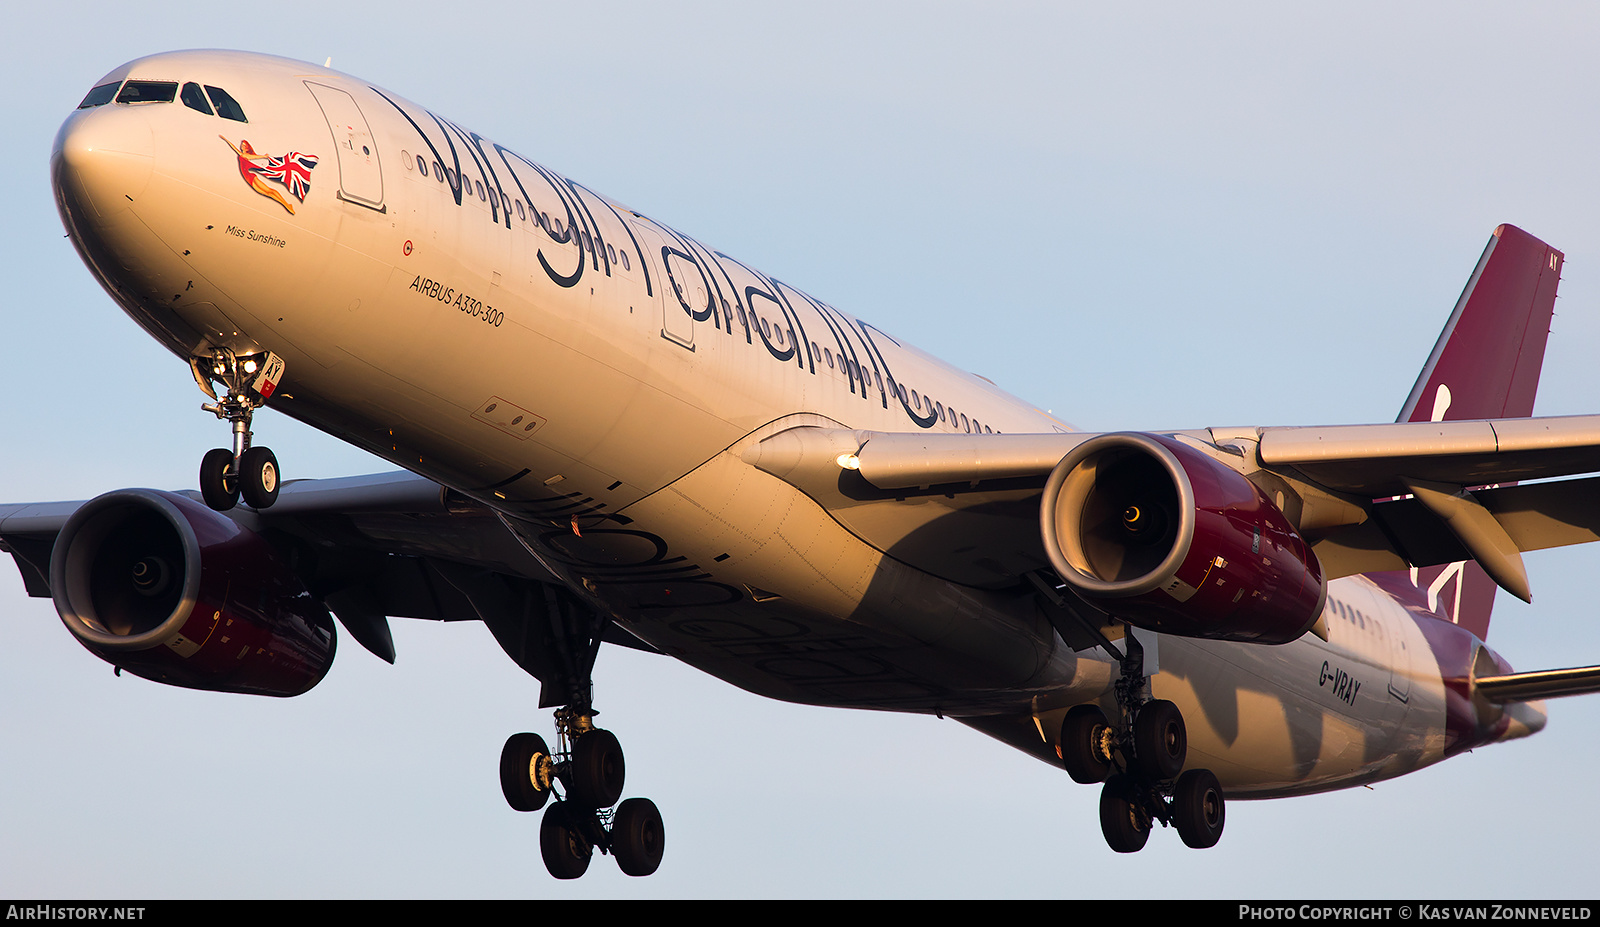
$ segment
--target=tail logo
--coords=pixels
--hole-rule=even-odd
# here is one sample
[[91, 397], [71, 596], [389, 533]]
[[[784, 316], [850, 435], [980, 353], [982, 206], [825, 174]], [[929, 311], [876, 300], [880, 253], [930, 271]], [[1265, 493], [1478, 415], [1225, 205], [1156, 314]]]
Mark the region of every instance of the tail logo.
[[[1460, 611], [1465, 568], [1468, 561], [1457, 561], [1443, 566], [1426, 588], [1429, 610], [1445, 617], [1453, 623], [1460, 623]], [[1446, 608], [1441, 611], [1441, 593], [1454, 582], [1453, 595]], [[1419, 568], [1413, 566], [1410, 571], [1413, 584], [1420, 587], [1422, 583]]]
[[1443, 421], [1451, 403], [1451, 392], [1446, 384], [1440, 383], [1437, 389], [1430, 421], [1435, 422]]
[[240, 173], [246, 184], [259, 194], [280, 203], [291, 215], [295, 213], [294, 206], [277, 187], [281, 187], [302, 204], [310, 191], [310, 172], [318, 165], [318, 156], [292, 151], [280, 158], [257, 153], [246, 139], [236, 146], [225, 137], [220, 136], [236, 154]]

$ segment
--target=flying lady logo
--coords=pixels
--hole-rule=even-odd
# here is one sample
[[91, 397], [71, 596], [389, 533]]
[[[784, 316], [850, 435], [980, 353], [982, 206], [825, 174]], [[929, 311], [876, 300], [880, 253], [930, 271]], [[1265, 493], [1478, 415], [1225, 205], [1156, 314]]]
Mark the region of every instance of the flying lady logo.
[[256, 153], [248, 140], [243, 140], [236, 146], [225, 137], [219, 135], [237, 155], [240, 173], [244, 180], [255, 192], [278, 202], [291, 214], [295, 213], [294, 205], [278, 190], [279, 185], [302, 204], [310, 190], [310, 172], [318, 165], [318, 156], [292, 151], [280, 158]]

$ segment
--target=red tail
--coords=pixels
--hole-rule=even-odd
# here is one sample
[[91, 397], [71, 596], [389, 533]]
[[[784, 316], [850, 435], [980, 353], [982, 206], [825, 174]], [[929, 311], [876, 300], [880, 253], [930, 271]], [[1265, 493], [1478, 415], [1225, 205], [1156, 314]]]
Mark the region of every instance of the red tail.
[[[1495, 230], [1399, 416], [1401, 422], [1469, 420], [1531, 416], [1533, 408], [1563, 260], [1562, 253], [1514, 226], [1502, 225]], [[1482, 638], [1486, 638], [1496, 587], [1474, 560], [1414, 570], [1418, 586], [1429, 591], [1441, 614]]]

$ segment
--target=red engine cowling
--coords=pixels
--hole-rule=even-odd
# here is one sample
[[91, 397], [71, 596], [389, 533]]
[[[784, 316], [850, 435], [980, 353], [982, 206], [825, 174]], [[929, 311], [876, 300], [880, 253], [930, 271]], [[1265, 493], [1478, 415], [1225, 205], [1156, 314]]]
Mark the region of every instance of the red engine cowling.
[[1117, 433], [1096, 437], [1078, 446], [1057, 465], [1046, 485], [1040, 510], [1044, 546], [1063, 581], [1119, 618], [1149, 630], [1190, 637], [1263, 643], [1284, 643], [1298, 638], [1318, 620], [1327, 589], [1314, 554], [1277, 507], [1242, 474], [1171, 437], [1138, 433]]
[[336, 635], [326, 608], [309, 594], [261, 537], [205, 506], [173, 493], [135, 489], [110, 492], [86, 503], [70, 517], [57, 537], [49, 568], [54, 602], [66, 626], [89, 651], [123, 670], [157, 682], [197, 689], [281, 696], [299, 695], [317, 685], [332, 664]]

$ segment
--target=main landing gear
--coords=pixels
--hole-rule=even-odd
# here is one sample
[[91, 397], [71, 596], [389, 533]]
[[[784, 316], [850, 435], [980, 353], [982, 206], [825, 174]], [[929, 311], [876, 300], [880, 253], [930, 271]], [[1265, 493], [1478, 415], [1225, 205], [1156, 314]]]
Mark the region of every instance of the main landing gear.
[[1062, 763], [1075, 781], [1085, 783], [1104, 782], [1099, 806], [1103, 836], [1115, 852], [1132, 853], [1143, 848], [1156, 821], [1175, 827], [1184, 843], [1191, 848], [1209, 848], [1219, 841], [1225, 821], [1225, 801], [1216, 776], [1206, 768], [1183, 771], [1188, 740], [1182, 714], [1173, 702], [1149, 698], [1149, 677], [1143, 674], [1143, 655], [1135, 638], [1126, 636], [1128, 654], [1122, 658], [1122, 675], [1115, 686], [1122, 717], [1114, 726], [1098, 706], [1088, 704], [1072, 707], [1062, 722], [1060, 745]]
[[[206, 505], [217, 511], [226, 511], [234, 507], [241, 498], [254, 509], [264, 509], [276, 502], [280, 484], [278, 462], [270, 448], [251, 445], [251, 424], [254, 412], [272, 395], [281, 379], [284, 368], [284, 362], [271, 352], [241, 356], [226, 348], [215, 348], [209, 357], [192, 356], [189, 361], [197, 383], [215, 402], [202, 405], [202, 409], [231, 424], [233, 435], [232, 449], [215, 448], [204, 455], [199, 472], [199, 486]], [[212, 381], [224, 387], [224, 395], [219, 398]]]
[[[664, 852], [664, 829], [658, 808], [647, 798], [631, 798], [618, 804], [623, 790], [625, 767], [622, 750], [616, 735], [592, 725], [592, 710], [567, 707], [555, 712], [558, 750], [552, 754], [541, 736], [529, 732], [511, 735], [501, 754], [500, 777], [503, 794], [514, 811], [537, 811], [553, 798], [539, 826], [541, 856], [552, 877], [574, 880], [585, 873], [596, 848], [615, 857], [620, 869], [629, 876], [649, 876], [659, 867]], [[557, 782], [566, 788], [565, 797], [554, 793]]]

